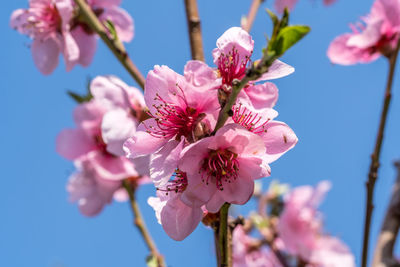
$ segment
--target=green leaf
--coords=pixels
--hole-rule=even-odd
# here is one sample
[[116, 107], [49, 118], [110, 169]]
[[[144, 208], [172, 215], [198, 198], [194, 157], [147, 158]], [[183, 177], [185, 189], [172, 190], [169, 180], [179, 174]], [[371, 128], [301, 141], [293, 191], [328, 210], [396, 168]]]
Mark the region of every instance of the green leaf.
[[270, 17], [273, 23], [273, 27], [275, 28], [279, 23], [279, 20], [275, 13], [273, 13], [270, 9], [266, 9], [266, 11]]
[[291, 47], [300, 40], [310, 31], [310, 27], [302, 25], [295, 25], [291, 26], [288, 26], [284, 28], [279, 32], [277, 36], [276, 42], [277, 43], [273, 44], [272, 49], [276, 51], [277, 55], [281, 56], [282, 55]]
[[107, 28], [111, 35], [113, 39], [114, 40], [118, 40], [118, 37], [116, 29], [112, 21], [108, 20], [106, 20], [105, 23], [105, 27]]
[[280, 23], [280, 29], [282, 29], [288, 26], [289, 22], [289, 10], [286, 8], [285, 7]]
[[152, 255], [149, 255], [146, 259], [146, 261], [147, 267], [158, 267], [158, 263], [157, 258]]

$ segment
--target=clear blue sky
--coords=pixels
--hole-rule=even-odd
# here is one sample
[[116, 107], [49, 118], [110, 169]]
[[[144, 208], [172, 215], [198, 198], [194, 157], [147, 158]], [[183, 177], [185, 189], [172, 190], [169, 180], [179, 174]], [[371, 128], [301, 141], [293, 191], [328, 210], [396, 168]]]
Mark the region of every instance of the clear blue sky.
[[[101, 42], [93, 63], [89, 68], [77, 68], [66, 74], [63, 62], [52, 76], [44, 77], [35, 68], [28, 48], [29, 40], [8, 28], [9, 15], [15, 9], [27, 6], [27, 0], [4, 1], [0, 10], [0, 29], [1, 33], [0, 56], [1, 99], [0, 112], [2, 119], [0, 145], [1, 149], [0, 224], [0, 266], [15, 267], [35, 266], [46, 267], [112, 267], [145, 266], [143, 259], [147, 252], [131, 220], [132, 216], [126, 204], [116, 204], [107, 207], [101, 215], [95, 218], [86, 218], [80, 215], [76, 206], [67, 202], [65, 186], [68, 176], [73, 170], [72, 163], [63, 159], [55, 153], [55, 137], [62, 128], [73, 126], [71, 113], [75, 105], [65, 94], [67, 89], [83, 92], [87, 77], [103, 74], [115, 74], [132, 85], [132, 80]], [[312, 28], [310, 35], [285, 56], [283, 60], [297, 68], [294, 74], [276, 82], [280, 90], [280, 98], [278, 102], [279, 119], [288, 123], [299, 137], [299, 143], [293, 150], [272, 165], [272, 177], [293, 185], [314, 184], [323, 179], [330, 179], [334, 186], [322, 206], [326, 223], [326, 231], [341, 238], [349, 245], [359, 261], [360, 256], [365, 195], [364, 184], [377, 128], [387, 70], [386, 62], [382, 59], [371, 64], [346, 67], [331, 65], [326, 56], [326, 50], [331, 40], [337, 35], [348, 30], [347, 25], [368, 12], [373, 0], [355, 1], [340, 0], [331, 7], [324, 7], [320, 1], [300, 0], [292, 16], [292, 23], [309, 24]], [[166, 64], [180, 73], [190, 55], [183, 1], [125, 1], [123, 5], [134, 17], [136, 25], [136, 37], [126, 48], [144, 74], [156, 64]], [[202, 267], [215, 265], [212, 232], [201, 225], [189, 238], [181, 242], [176, 242], [168, 238], [156, 221], [152, 210], [146, 203], [147, 197], [154, 194], [154, 187], [148, 186], [139, 190], [139, 199], [149, 227], [169, 265], [175, 267], [181, 266]], [[394, 86], [394, 94], [382, 156], [382, 165], [376, 192], [376, 208], [373, 222], [372, 241], [375, 241], [395, 174], [392, 161], [400, 156], [400, 84], [397, 76]], [[218, 1], [199, 1], [207, 63], [212, 64], [211, 52], [218, 37], [229, 27], [239, 25], [241, 15], [247, 13], [251, 0], [222, 0]], [[264, 34], [270, 31], [271, 25], [265, 13], [260, 10], [252, 32], [256, 44], [255, 55], [259, 56], [265, 43]], [[267, 0], [263, 7], [271, 6], [272, 2]], [[264, 179], [265, 188], [271, 179]]]

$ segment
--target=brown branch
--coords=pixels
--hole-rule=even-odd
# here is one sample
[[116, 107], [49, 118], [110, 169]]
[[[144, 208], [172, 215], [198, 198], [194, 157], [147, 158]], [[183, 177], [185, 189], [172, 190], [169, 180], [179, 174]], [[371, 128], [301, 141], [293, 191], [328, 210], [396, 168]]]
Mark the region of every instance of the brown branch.
[[251, 4], [249, 12], [247, 16], [246, 17], [245, 23], [242, 27], [245, 31], [250, 32], [259, 8], [260, 6], [265, 0], [253, 0], [252, 4]]
[[144, 88], [145, 81], [144, 77], [136, 66], [129, 57], [123, 44], [116, 38], [111, 38], [108, 31], [102, 23], [97, 17], [91, 8], [86, 2], [85, 0], [74, 0], [79, 8], [79, 18], [84, 22], [95, 32], [96, 32], [117, 58], [124, 67], [130, 74], [139, 85], [140, 87]]
[[400, 47], [400, 41], [399, 41], [395, 50], [391, 54], [388, 58], [389, 62], [389, 71], [385, 93], [383, 107], [380, 120], [374, 151], [371, 157], [371, 162], [368, 177], [366, 184], [367, 192], [367, 198], [365, 212], [364, 237], [363, 239], [362, 262], [362, 267], [367, 267], [368, 257], [369, 238], [370, 234], [370, 228], [373, 210], [373, 196], [375, 184], [378, 177], [379, 162], [381, 149], [383, 141], [385, 127], [391, 99], [391, 93], [397, 58]]
[[184, 0], [186, 12], [187, 20], [189, 35], [191, 49], [192, 59], [197, 60], [204, 61], [204, 55], [202, 39], [201, 28], [201, 24], [198, 10], [197, 1], [195, 0]]
[[393, 256], [393, 252], [396, 239], [400, 226], [400, 161], [398, 161], [394, 164], [397, 170], [397, 178], [394, 185], [392, 194], [389, 206], [386, 212], [386, 215], [383, 222], [381, 232], [380, 232], [375, 250], [372, 267], [399, 267], [400, 265], [399, 261]]
[[135, 196], [135, 188], [132, 187], [132, 184], [125, 180], [123, 183], [124, 188], [126, 189], [129, 195], [131, 208], [134, 216], [134, 223], [141, 235], [152, 256], [157, 259], [157, 261], [158, 267], [166, 267], [166, 265], [163, 257], [159, 252], [148, 230], [144, 221]]

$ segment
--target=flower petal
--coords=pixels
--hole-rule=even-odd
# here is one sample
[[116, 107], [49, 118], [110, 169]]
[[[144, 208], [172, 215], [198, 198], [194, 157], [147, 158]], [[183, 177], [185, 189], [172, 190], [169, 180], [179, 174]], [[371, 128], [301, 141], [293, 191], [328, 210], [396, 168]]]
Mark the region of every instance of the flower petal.
[[59, 55], [61, 51], [58, 41], [53, 38], [49, 38], [45, 40], [34, 39], [31, 49], [32, 49], [32, 54], [34, 62], [37, 67], [42, 74], [47, 75], [51, 74], [57, 66], [59, 62]]

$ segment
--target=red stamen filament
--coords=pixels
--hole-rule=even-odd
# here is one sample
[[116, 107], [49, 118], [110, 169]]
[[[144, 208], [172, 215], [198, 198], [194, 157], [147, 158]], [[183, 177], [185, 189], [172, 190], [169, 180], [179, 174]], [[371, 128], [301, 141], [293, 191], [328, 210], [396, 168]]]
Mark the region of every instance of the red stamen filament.
[[265, 120], [267, 121], [262, 122], [263, 118], [259, 115], [258, 114], [254, 114], [245, 107], [242, 107], [242, 104], [239, 104], [239, 106], [234, 105], [233, 110], [233, 114], [232, 118], [234, 122], [245, 127], [248, 130], [254, 133], [259, 134], [267, 131], [265, 128], [270, 119]]

